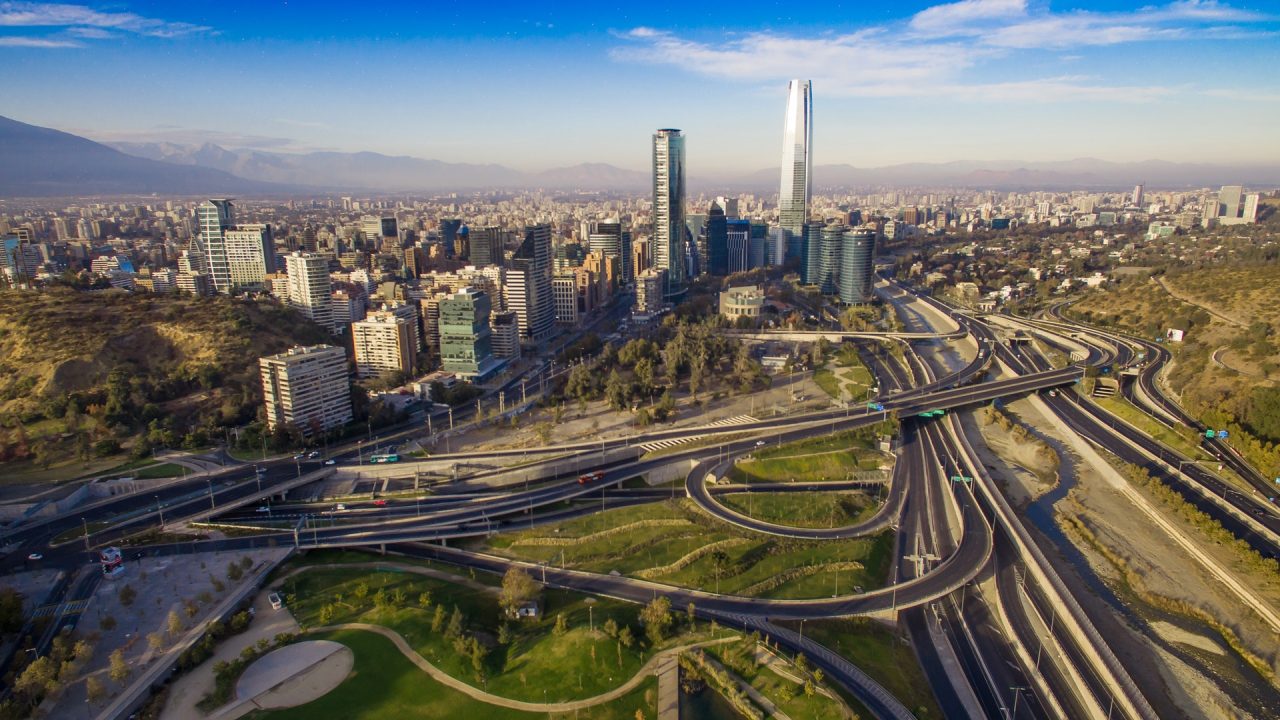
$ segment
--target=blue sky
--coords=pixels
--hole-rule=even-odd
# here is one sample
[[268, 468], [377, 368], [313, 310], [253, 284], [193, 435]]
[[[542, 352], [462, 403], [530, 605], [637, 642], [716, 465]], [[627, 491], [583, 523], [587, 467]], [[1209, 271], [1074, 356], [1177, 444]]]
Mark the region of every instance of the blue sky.
[[648, 4], [473, 2], [372, 3], [282, 2], [124, 2], [86, 4], [0, 2], [0, 114], [101, 139], [200, 142], [280, 151], [359, 150], [534, 169], [597, 161], [646, 170], [651, 131], [659, 126], [685, 129], [691, 173], [750, 171], [777, 165], [787, 78], [813, 79], [815, 103], [815, 162], [868, 166], [975, 159], [1061, 160], [1075, 158], [1260, 163], [1280, 163], [1280, 5], [1190, 0], [1150, 4], [1108, 1], [966, 0], [959, 2], [702, 2], [660, 7]]

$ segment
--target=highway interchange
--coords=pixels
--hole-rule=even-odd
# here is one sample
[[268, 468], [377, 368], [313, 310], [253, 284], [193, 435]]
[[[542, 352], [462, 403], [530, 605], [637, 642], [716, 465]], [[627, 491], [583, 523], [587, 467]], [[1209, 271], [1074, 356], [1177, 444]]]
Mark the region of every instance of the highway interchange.
[[[301, 548], [360, 547], [435, 559], [497, 573], [521, 564], [550, 585], [642, 603], [662, 593], [678, 608], [694, 602], [700, 615], [762, 634], [806, 655], [879, 717], [911, 718], [905, 698], [895, 698], [847, 661], [779, 623], [830, 617], [871, 616], [902, 622], [942, 709], [950, 717], [1158, 717], [1158, 699], [1134, 683], [1038, 548], [981, 464], [952, 414], [920, 418], [922, 413], [968, 407], [1033, 393], [1078, 434], [1130, 463], [1140, 464], [1266, 557], [1280, 554], [1280, 521], [1268, 499], [1266, 481], [1223, 441], [1205, 439], [1205, 449], [1255, 487], [1242, 493], [1203, 466], [1118, 420], [1067, 388], [1093, 372], [1136, 375], [1121, 387], [1126, 396], [1166, 422], [1198, 426], [1161, 392], [1155, 377], [1170, 355], [1162, 345], [1069, 324], [1056, 308], [1047, 320], [983, 318], [891, 284], [884, 295], [892, 302], [926, 307], [932, 325], [902, 339], [903, 360], [859, 346], [880, 387], [875, 406], [842, 407], [725, 427], [651, 431], [640, 436], [558, 447], [537, 482], [500, 487], [460, 482], [423, 500], [349, 504], [347, 513], [333, 512], [334, 504], [269, 500], [360, 462], [355, 447], [334, 452], [335, 467], [302, 458], [236, 466], [216, 474], [147, 492], [109, 498], [64, 514], [3, 529], [0, 541], [11, 550], [0, 562], [0, 573], [32, 566], [26, 555], [41, 552], [40, 565], [78, 571], [94, 558], [89, 548], [118, 543], [145, 530], [217, 516], [219, 523], [289, 522], [284, 531], [216, 540], [133, 544], [129, 552], [175, 554], [279, 544]], [[841, 539], [896, 529], [895, 563], [884, 587], [828, 598], [777, 600], [717, 594], [629, 578], [526, 563], [448, 547], [448, 540], [548, 522], [617, 506], [668, 497], [666, 489], [621, 488], [626, 480], [677, 462], [690, 467], [681, 490], [708, 514], [751, 532], [812, 540]], [[737, 513], [719, 502], [716, 495], [741, 488], [715, 484], [733, 461], [765, 443], [780, 444], [878, 424], [892, 413], [900, 420], [898, 457], [879, 512], [855, 526], [819, 529], [778, 526]], [[1079, 360], [1059, 369], [1028, 344], [1006, 341], [996, 322], [1017, 327]], [[658, 439], [719, 436], [724, 442], [648, 456], [639, 445]], [[60, 602], [92, 595], [96, 573], [69, 574], [54, 593]], [[971, 360], [949, 372], [938, 357], [961, 338], [977, 347]], [[106, 528], [52, 547], [50, 540], [91, 522]], [[604, 471], [597, 482], [578, 483], [579, 469]], [[787, 492], [795, 485], [751, 486], [751, 492]], [[76, 620], [69, 614], [52, 624], [49, 633]], [[505, 389], [514, 393], [522, 378], [513, 378]]]

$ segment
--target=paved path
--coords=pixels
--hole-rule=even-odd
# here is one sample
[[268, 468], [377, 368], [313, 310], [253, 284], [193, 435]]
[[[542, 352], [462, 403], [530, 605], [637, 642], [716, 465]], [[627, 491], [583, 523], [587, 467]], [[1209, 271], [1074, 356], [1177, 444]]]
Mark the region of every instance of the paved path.
[[674, 655], [663, 658], [658, 664], [655, 670], [658, 680], [658, 697], [657, 720], [679, 720], [680, 715], [679, 708], [679, 665], [678, 658]]
[[1173, 289], [1160, 277], [1156, 277], [1155, 281], [1166, 293], [1177, 300], [1204, 310], [1212, 316], [1217, 318], [1233, 326], [1243, 328], [1245, 324], [1188, 296]]
[[341, 630], [361, 630], [377, 633], [389, 639], [406, 658], [434, 679], [452, 689], [484, 703], [527, 712], [546, 713], [573, 712], [615, 700], [629, 693], [641, 684], [667, 658], [673, 659], [680, 653], [693, 648], [729, 642], [738, 638], [732, 637], [680, 646], [661, 651], [644, 664], [634, 676], [620, 686], [600, 695], [575, 701], [551, 703], [541, 703], [521, 701], [490, 694], [443, 672], [423, 657], [407, 643], [401, 635], [383, 626], [363, 623], [345, 623], [315, 628], [309, 632], [325, 632]]
[[243, 649], [254, 644], [260, 639], [271, 639], [280, 633], [297, 633], [300, 628], [288, 609], [273, 610], [267, 599], [268, 593], [262, 590], [254, 599], [255, 616], [248, 629], [241, 633], [228, 637], [218, 644], [213, 656], [189, 672], [177, 677], [161, 714], [161, 720], [202, 720], [206, 715], [194, 706], [204, 695], [212, 690], [214, 685], [213, 666], [220, 661], [229, 661], [238, 657]]

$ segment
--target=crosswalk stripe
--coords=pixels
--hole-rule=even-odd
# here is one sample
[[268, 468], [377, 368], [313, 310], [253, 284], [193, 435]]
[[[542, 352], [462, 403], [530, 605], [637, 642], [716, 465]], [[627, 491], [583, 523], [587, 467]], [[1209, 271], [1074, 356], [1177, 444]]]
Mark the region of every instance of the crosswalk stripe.
[[[659, 440], [639, 445], [645, 452], [652, 452], [661, 449], [674, 447], [705, 436], [702, 435], [693, 435], [688, 437]], [[751, 415], [739, 415], [711, 423], [706, 427], [721, 427], [753, 423], [759, 421]]]

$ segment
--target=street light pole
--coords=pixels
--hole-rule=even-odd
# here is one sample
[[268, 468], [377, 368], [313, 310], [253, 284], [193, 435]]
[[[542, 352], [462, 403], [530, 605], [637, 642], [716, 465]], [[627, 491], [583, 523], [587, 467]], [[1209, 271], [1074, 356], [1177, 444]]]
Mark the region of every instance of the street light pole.
[[163, 530], [165, 523], [163, 515], [163, 509], [159, 499], [158, 495], [152, 496], [155, 498], [160, 521], [161, 529]]

